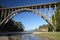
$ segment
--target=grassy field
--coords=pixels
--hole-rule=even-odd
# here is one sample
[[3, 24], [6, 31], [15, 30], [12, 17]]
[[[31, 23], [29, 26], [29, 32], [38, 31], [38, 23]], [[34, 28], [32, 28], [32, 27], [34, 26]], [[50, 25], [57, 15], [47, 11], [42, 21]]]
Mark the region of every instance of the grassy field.
[[41, 32], [43, 33], [39, 33], [35, 34], [36, 36], [45, 38], [49, 38], [51, 40], [60, 40], [60, 32]]

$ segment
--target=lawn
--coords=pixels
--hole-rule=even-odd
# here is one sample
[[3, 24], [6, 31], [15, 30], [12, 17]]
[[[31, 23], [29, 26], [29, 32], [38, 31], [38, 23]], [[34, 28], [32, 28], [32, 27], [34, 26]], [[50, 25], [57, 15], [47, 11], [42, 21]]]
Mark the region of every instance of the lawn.
[[49, 38], [51, 40], [60, 40], [60, 32], [44, 32], [40, 33], [37, 33], [36, 36], [45, 38]]

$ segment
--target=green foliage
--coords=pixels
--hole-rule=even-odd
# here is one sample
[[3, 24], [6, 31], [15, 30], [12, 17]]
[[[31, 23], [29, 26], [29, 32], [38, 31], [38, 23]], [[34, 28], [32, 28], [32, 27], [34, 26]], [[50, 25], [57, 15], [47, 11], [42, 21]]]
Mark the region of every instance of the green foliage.
[[57, 6], [57, 10], [55, 11], [55, 15], [52, 16], [52, 20], [54, 25], [56, 29], [56, 31], [60, 31], [60, 3], [58, 3]]
[[56, 19], [56, 31], [60, 31], [60, 13], [58, 12], [55, 13]]
[[6, 27], [4, 29], [9, 32], [10, 32], [14, 31], [12, 32], [17, 31], [21, 31], [19, 32], [24, 31], [24, 27], [22, 23], [20, 22], [16, 22], [12, 20], [9, 20], [7, 24], [3, 27]]
[[[21, 31], [19, 32], [24, 31], [24, 27], [22, 23], [20, 22], [16, 22], [11, 19], [10, 19], [7, 24], [3, 25], [5, 26], [0, 26], [0, 32], [8, 32], [6, 31], [10, 32]], [[4, 18], [4, 12], [2, 15], [0, 11], [0, 22], [1, 20], [1, 14], [2, 16], [2, 21]]]
[[[48, 27], [50, 26], [46, 25], [41, 25], [43, 26], [39, 26], [39, 31], [46, 32], [48, 32]], [[44, 31], [42, 30], [45, 29]]]
[[48, 32], [52, 32], [52, 28], [48, 25]]
[[[19, 31], [19, 32], [24, 31], [24, 27], [23, 24], [21, 22], [15, 22], [14, 20], [11, 19], [7, 22], [8, 23], [2, 26], [0, 26], [0, 32], [15, 32], [15, 31]], [[2, 10], [0, 10], [0, 21], [1, 21], [1, 17], [2, 17], [2, 21], [5, 17], [4, 16], [5, 15], [4, 12], [2, 13]], [[6, 8], [5, 6], [0, 6], [0, 8]], [[4, 11], [4, 10], [3, 11]]]
[[0, 26], [0, 32], [19, 32], [24, 31], [24, 27], [22, 23], [20, 22], [15, 22], [15, 21], [11, 19], [7, 22], [8, 23], [3, 26]]
[[49, 26], [47, 25], [42, 25], [44, 26], [39, 26], [39, 30], [41, 28], [47, 28]]
[[39, 26], [39, 30], [44, 29], [42, 28], [47, 29], [48, 32], [52, 32], [52, 27], [51, 29], [50, 25], [46, 24], [48, 25], [45, 25]]
[[14, 26], [16, 27], [17, 31], [24, 31], [24, 27], [22, 23], [20, 22], [14, 22]]

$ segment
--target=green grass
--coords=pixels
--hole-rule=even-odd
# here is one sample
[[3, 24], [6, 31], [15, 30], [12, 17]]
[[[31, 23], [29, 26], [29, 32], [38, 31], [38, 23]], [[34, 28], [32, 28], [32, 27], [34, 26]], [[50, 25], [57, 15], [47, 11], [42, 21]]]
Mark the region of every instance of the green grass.
[[38, 37], [43, 37], [50, 38], [52, 40], [60, 40], [60, 32], [44, 32], [36, 34]]

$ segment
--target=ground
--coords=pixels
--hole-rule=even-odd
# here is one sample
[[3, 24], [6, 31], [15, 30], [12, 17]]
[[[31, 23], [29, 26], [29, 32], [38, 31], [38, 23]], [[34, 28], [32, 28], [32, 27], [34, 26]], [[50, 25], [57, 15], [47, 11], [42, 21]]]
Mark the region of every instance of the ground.
[[[36, 36], [44, 39], [44, 40], [46, 39], [49, 40], [47, 39], [52, 40], [60, 40], [60, 32], [33, 32], [32, 34]], [[20, 40], [22, 38], [18, 35], [14, 35], [16, 36], [0, 36], [0, 40]]]
[[20, 40], [20, 36], [0, 36], [0, 40]]
[[51, 40], [60, 40], [60, 32], [42, 32], [38, 33], [32, 33], [35, 35], [39, 37], [47, 38]]

